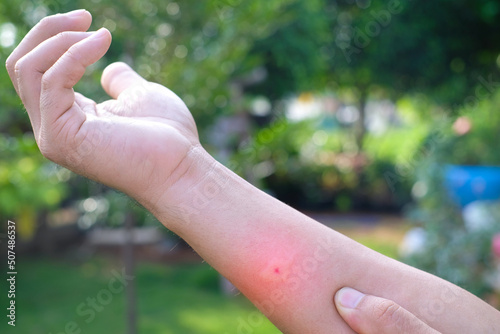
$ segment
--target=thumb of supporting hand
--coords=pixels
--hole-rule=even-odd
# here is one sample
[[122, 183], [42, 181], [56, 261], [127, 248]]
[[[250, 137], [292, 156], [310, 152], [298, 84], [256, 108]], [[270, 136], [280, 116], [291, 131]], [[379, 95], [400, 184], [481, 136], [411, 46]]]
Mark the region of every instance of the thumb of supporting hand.
[[389, 300], [378, 297], [363, 294], [355, 289], [345, 287], [339, 290], [335, 296], [335, 303], [339, 313], [349, 326], [359, 334], [399, 334], [403, 333], [422, 334], [437, 334], [440, 333], [430, 327], [411, 313], [394, 302]]

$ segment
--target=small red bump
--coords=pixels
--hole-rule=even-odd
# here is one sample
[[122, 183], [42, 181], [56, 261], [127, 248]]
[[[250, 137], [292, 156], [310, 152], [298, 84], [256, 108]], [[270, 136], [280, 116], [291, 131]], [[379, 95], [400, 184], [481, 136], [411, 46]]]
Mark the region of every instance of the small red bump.
[[279, 274], [280, 273], [279, 268], [275, 268], [274, 272], [277, 274]]

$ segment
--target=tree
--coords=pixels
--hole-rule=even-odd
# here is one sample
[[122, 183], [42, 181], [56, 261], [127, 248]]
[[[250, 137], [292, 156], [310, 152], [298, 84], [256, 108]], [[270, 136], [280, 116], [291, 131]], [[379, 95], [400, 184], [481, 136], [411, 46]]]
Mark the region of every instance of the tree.
[[386, 2], [341, 0], [317, 0], [309, 2], [295, 1], [288, 6], [283, 15], [290, 17], [289, 23], [281, 26], [266, 38], [257, 42], [250, 56], [261, 57], [269, 74], [266, 81], [255, 87], [251, 91], [278, 99], [297, 90], [313, 90], [323, 85], [339, 92], [347, 91], [356, 98], [360, 112], [356, 133], [358, 145], [361, 149], [365, 132], [364, 119], [366, 101], [370, 95], [377, 94], [396, 99], [406, 94], [423, 93], [431, 98], [437, 103], [455, 110], [457, 106], [477, 98], [475, 89], [480, 86], [483, 95], [490, 94], [498, 85], [492, 76], [498, 72], [498, 56], [500, 52], [500, 36], [496, 33], [500, 27], [500, 1], [483, 0], [479, 1], [466, 0], [456, 1], [442, 0], [426, 3], [407, 0], [391, 0]]
[[[500, 51], [500, 37], [495, 33], [500, 27], [500, 1], [453, 1], [443, 0], [431, 2], [421, 2], [392, 0], [385, 3], [373, 3], [364, 8], [345, 4], [341, 6], [342, 1], [331, 2], [338, 5], [339, 13], [338, 18], [334, 24], [336, 52], [331, 72], [341, 86], [354, 86], [359, 90], [361, 116], [364, 114], [364, 102], [367, 96], [375, 90], [382, 88], [385, 93], [394, 98], [410, 93], [421, 92], [431, 97], [438, 103], [456, 110], [457, 105], [467, 103], [467, 96], [476, 97], [476, 89], [480, 84], [490, 95], [497, 84], [492, 82], [491, 75], [497, 72], [497, 58]], [[362, 144], [363, 130], [358, 135], [358, 144]]]

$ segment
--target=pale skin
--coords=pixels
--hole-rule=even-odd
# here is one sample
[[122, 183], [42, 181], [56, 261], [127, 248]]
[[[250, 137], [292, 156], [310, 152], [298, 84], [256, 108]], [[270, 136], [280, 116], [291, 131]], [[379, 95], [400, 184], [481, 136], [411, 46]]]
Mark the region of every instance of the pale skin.
[[[43, 155], [49, 159], [78, 173], [127, 193], [147, 208], [167, 227], [182, 237], [209, 263], [232, 282], [284, 333], [437, 333], [496, 333], [500, 327], [500, 313], [470, 293], [450, 283], [381, 255], [316, 222], [250, 185], [212, 158], [200, 144], [194, 120], [184, 103], [172, 92], [163, 86], [146, 81], [125, 64], [115, 63], [106, 68], [102, 77], [102, 86], [112, 99], [99, 104], [73, 91], [73, 87], [81, 78], [86, 68], [105, 54], [111, 42], [111, 35], [105, 28], [93, 33], [87, 31], [91, 23], [91, 15], [84, 10], [46, 18], [33, 28], [7, 60], [7, 70], [28, 112], [36, 140]], [[344, 309], [336, 291], [347, 285], [369, 295], [362, 298], [354, 309]], [[337, 309], [351, 326], [346, 325]]]
[[423, 334], [437, 334], [439, 332], [432, 328], [413, 314], [393, 301], [379, 297], [363, 294], [351, 288], [344, 287], [335, 294], [335, 304], [339, 313], [351, 328], [360, 334], [398, 334], [402, 333]]

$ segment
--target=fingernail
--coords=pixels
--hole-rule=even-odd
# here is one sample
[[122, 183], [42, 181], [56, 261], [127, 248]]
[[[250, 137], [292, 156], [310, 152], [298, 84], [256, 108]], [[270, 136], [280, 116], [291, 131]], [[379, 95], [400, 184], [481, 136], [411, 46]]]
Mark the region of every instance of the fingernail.
[[361, 300], [365, 295], [362, 293], [358, 291], [351, 288], [345, 287], [338, 291], [337, 296], [338, 300], [343, 307], [350, 309], [355, 309]]
[[70, 16], [71, 17], [76, 17], [80, 16], [85, 12], [87, 11], [84, 9], [77, 9], [79, 10], [75, 10], [67, 13], [66, 15]]

